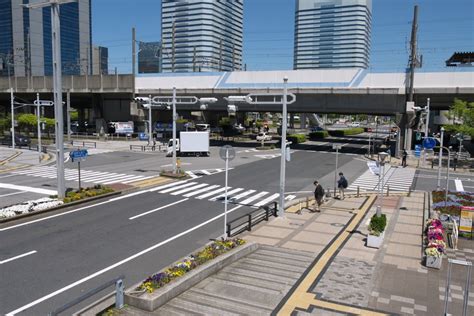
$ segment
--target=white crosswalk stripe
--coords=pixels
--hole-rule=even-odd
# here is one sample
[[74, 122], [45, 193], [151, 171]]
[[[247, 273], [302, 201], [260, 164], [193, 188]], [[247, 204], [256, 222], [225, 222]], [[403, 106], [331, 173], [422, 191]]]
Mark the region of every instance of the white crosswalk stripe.
[[[215, 169], [210, 169], [196, 170], [186, 171], [187, 174], [193, 179], [201, 178], [203, 176], [208, 175], [212, 175], [218, 173], [224, 172], [225, 170], [226, 169], [217, 168]], [[229, 168], [229, 170], [232, 170], [234, 168]]]
[[[187, 198], [193, 197], [200, 200], [206, 199], [213, 202], [224, 200], [225, 194], [225, 187], [220, 185], [212, 185], [205, 183], [192, 182], [192, 180], [177, 182], [159, 186], [152, 189], [149, 191], [164, 194], [170, 194], [174, 196], [178, 196], [180, 195]], [[243, 188], [237, 188], [227, 187], [227, 192], [228, 200], [239, 204], [252, 205], [259, 207], [274, 201], [278, 198], [279, 193], [271, 193], [264, 191], [257, 192], [259, 191], [253, 189], [247, 190]], [[295, 198], [295, 195], [288, 195], [284, 200], [291, 200]]]
[[[105, 185], [115, 183], [121, 183], [125, 184], [141, 180], [152, 178], [154, 176], [143, 176], [108, 172], [85, 170], [81, 169], [81, 182], [88, 183], [101, 184]], [[56, 166], [40, 166], [27, 169], [17, 170], [11, 172], [12, 174], [55, 179], [57, 176]], [[77, 169], [71, 169], [65, 168], [64, 171], [65, 179], [69, 181], [78, 181], [79, 179]]]
[[[394, 191], [408, 191], [413, 182], [415, 174], [415, 169], [411, 168], [401, 168], [391, 167], [385, 166], [383, 189], [385, 190], [388, 188]], [[354, 191], [359, 187], [359, 189], [367, 191], [377, 191], [379, 188], [379, 179], [378, 175], [374, 175], [368, 169], [347, 188]]]

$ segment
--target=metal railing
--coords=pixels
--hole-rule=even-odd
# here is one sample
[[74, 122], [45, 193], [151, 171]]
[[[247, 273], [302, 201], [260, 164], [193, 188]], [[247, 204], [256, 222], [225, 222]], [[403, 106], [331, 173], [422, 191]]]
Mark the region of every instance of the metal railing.
[[265, 220], [266, 222], [272, 216], [277, 217], [277, 202], [273, 202], [266, 205], [259, 207], [258, 209], [241, 216], [227, 223], [227, 227], [226, 232], [228, 237], [232, 237], [237, 235], [245, 231], [251, 231], [252, 227]]
[[124, 287], [123, 280], [126, 278], [122, 275], [109, 281], [94, 289], [73, 300], [58, 308], [49, 313], [48, 316], [54, 316], [58, 315], [63, 312], [78, 304], [94, 295], [107, 288], [115, 284], [115, 307], [119, 309], [124, 306]]
[[96, 146], [96, 142], [88, 141], [84, 141], [72, 140], [71, 143], [72, 146], [80, 146], [90, 148], [97, 148]]

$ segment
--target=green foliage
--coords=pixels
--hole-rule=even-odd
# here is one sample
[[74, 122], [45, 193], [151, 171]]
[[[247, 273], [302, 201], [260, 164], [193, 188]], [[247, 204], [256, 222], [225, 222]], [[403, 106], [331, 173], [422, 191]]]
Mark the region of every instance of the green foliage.
[[474, 137], [474, 102], [470, 102], [464, 101], [460, 99], [455, 98], [454, 102], [449, 111], [448, 118], [453, 121], [452, 124], [446, 125], [443, 127], [449, 132], [456, 133], [460, 133]]
[[70, 119], [73, 121], [78, 121], [79, 115], [78, 111], [76, 110], [71, 109], [73, 110], [70, 113]]
[[66, 193], [66, 197], [63, 199], [64, 203], [68, 203], [81, 200], [83, 199], [92, 197], [105, 194], [107, 193], [114, 192], [114, 190], [108, 187], [100, 185], [95, 185], [94, 187], [88, 188], [83, 189], [75, 191], [71, 191]]
[[33, 114], [19, 114], [16, 119], [18, 123], [19, 128], [22, 130], [24, 130], [29, 131], [34, 129], [37, 125], [37, 116]]
[[287, 136], [287, 140], [293, 142], [293, 144], [295, 144], [302, 143], [307, 141], [307, 138], [305, 134], [291, 134]]
[[342, 130], [335, 130], [329, 131], [329, 135], [339, 137], [347, 136], [351, 135], [355, 135], [360, 134], [364, 132], [364, 128], [360, 128], [359, 127], [355, 128], [351, 128]]
[[328, 131], [314, 131], [316, 132], [312, 132], [309, 134], [309, 138], [313, 140], [319, 139], [323, 139], [329, 136], [329, 135]]
[[369, 230], [372, 235], [379, 236], [385, 229], [387, 223], [386, 216], [385, 214], [381, 214], [380, 218], [375, 214], [374, 214], [371, 219], [369, 226]]
[[6, 116], [2, 114], [0, 114], [0, 133], [3, 133], [3, 131], [8, 130], [11, 126], [11, 119], [9, 115]]
[[178, 124], [184, 124], [189, 122], [189, 120], [181, 118], [179, 119], [177, 119], [176, 122]]
[[229, 117], [223, 117], [219, 120], [218, 125], [223, 128], [225, 127], [229, 127], [233, 125], [232, 124], [231, 121]]

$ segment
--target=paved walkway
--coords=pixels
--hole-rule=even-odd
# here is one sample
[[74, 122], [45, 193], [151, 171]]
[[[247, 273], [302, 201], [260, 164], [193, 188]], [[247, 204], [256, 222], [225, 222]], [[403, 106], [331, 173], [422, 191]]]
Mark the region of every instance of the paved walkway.
[[51, 154], [42, 154], [40, 159], [39, 153], [36, 151], [24, 149], [14, 149], [2, 146], [0, 146], [0, 172], [4, 172], [30, 166], [38, 166], [50, 162], [52, 158], [53, 158]]

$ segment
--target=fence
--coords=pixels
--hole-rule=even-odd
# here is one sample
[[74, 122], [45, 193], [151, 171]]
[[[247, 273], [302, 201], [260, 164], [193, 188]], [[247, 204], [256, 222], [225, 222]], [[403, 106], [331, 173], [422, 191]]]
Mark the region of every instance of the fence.
[[227, 230], [226, 232], [228, 237], [232, 237], [237, 235], [245, 231], [251, 231], [252, 227], [263, 221], [268, 221], [269, 217], [273, 216], [277, 217], [277, 202], [273, 202], [266, 205], [262, 206], [255, 210], [237, 218], [227, 223]]

